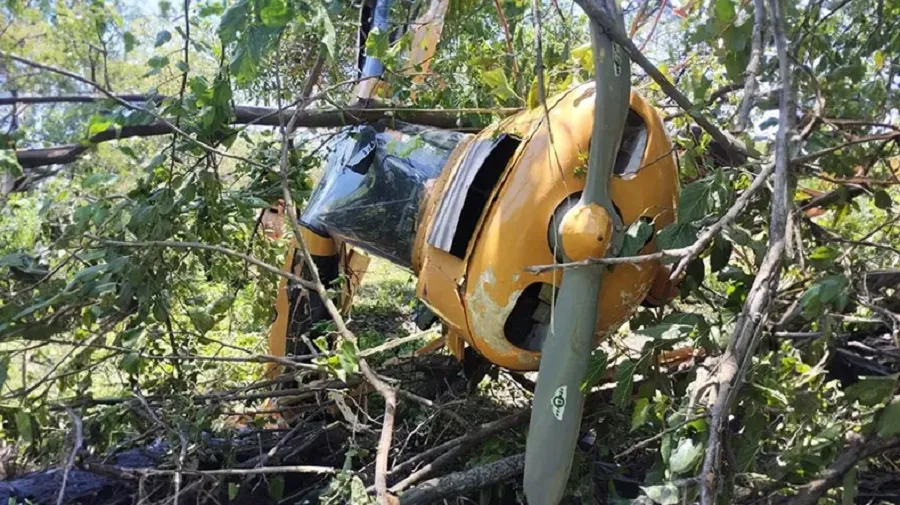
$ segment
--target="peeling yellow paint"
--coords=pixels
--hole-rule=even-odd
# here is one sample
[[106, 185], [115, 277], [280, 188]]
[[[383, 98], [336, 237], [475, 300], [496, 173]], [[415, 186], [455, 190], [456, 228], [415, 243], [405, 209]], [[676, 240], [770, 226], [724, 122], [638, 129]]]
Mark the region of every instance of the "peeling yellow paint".
[[528, 369], [535, 368], [539, 361], [539, 354], [525, 351], [511, 344], [505, 337], [504, 326], [507, 319], [523, 290], [516, 290], [510, 293], [505, 303], [497, 303], [491, 293], [496, 282], [492, 268], [488, 268], [482, 274], [465, 300], [469, 322], [472, 328], [477, 329], [477, 333], [500, 359], [507, 362], [511, 361], [514, 363], [502, 365], [512, 368], [521, 369]]

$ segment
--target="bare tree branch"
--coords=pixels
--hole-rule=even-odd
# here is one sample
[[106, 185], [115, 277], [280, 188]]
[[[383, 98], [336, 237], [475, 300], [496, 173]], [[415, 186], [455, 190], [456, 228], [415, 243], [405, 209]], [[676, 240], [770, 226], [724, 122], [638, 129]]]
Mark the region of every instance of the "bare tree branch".
[[870, 437], [867, 441], [862, 441], [859, 436], [855, 435], [848, 448], [836, 458], [834, 462], [815, 479], [800, 487], [794, 497], [781, 500], [782, 505], [815, 505], [832, 488], [838, 485], [846, 474], [856, 466], [860, 461], [887, 451], [900, 448], [900, 439], [896, 438], [886, 440], [876, 436]]
[[[308, 102], [299, 105], [282, 131], [282, 144], [280, 162], [281, 183], [285, 209], [297, 249], [300, 253], [311, 279], [312, 288], [319, 296], [342, 338], [356, 346], [358, 341], [355, 336], [347, 327], [340, 312], [329, 295], [322, 281], [315, 263], [305, 243], [299, 222], [296, 206], [289, 187], [287, 159], [290, 136], [296, 126], [298, 116], [302, 109]], [[376, 456], [375, 469], [375, 480], [378, 503], [388, 505], [391, 498], [387, 490], [386, 475], [397, 401], [397, 391], [376, 375], [364, 358], [359, 358], [359, 368], [365, 378], [385, 400], [385, 413], [382, 424], [382, 429]], [[318, 79], [318, 75], [312, 72], [307, 80]], [[312, 86], [308, 82], [304, 89], [311, 90]], [[277, 82], [280, 89], [280, 79]]]
[[745, 77], [744, 92], [737, 119], [734, 128], [736, 132], [743, 132], [747, 127], [758, 87], [757, 75], [759, 74], [763, 50], [763, 40], [765, 31], [766, 11], [764, 0], [754, 0], [754, 22], [751, 40], [751, 49], [750, 58], [745, 71]]
[[76, 413], [70, 408], [66, 406], [66, 410], [73, 422], [73, 448], [68, 458], [63, 472], [62, 481], [56, 503], [56, 505], [60, 505], [64, 502], [67, 483], [69, 475], [75, 463], [75, 460], [83, 445], [83, 426], [82, 421]]
[[172, 133], [178, 134], [187, 140], [208, 152], [224, 157], [240, 160], [256, 166], [265, 167], [257, 162], [221, 151], [195, 138], [160, 115], [150, 110], [121, 99], [96, 82], [69, 71], [48, 65], [41, 64], [19, 56], [0, 51], [0, 56], [37, 69], [58, 74], [88, 85], [96, 89], [109, 98], [125, 108], [150, 115], [159, 122], [169, 127]]
[[[297, 112], [292, 109], [276, 109], [260, 107], [236, 106], [232, 124], [267, 126], [278, 126], [296, 115], [295, 127], [314, 128], [332, 128], [367, 122], [395, 119], [422, 125], [448, 129], [461, 129], [478, 128], [479, 122], [464, 118], [465, 114], [494, 114], [505, 115], [522, 110], [517, 108], [483, 109], [474, 108], [466, 109], [367, 108], [328, 109]], [[98, 133], [81, 143], [46, 148], [17, 150], [16, 154], [19, 164], [25, 169], [74, 162], [94, 145], [105, 142], [137, 137], [146, 137], [166, 135], [176, 132], [168, 123], [156, 121], [146, 125], [132, 125], [120, 127], [113, 127]], [[79, 103], [96, 101], [101, 98], [88, 95], [56, 97], [63, 103]], [[121, 95], [127, 97], [138, 95]]]
[[522, 473], [524, 469], [525, 454], [510, 456], [490, 464], [436, 478], [425, 482], [401, 495], [399, 501], [401, 505], [419, 505], [440, 503], [443, 498], [451, 496], [459, 496], [495, 483], [504, 481]]
[[763, 324], [767, 320], [771, 304], [780, 278], [786, 243], [787, 218], [791, 201], [789, 191], [790, 183], [789, 176], [791, 149], [788, 138], [792, 134], [794, 107], [792, 96], [790, 68], [784, 31], [784, 8], [780, 0], [770, 0], [770, 14], [778, 58], [782, 89], [780, 102], [779, 125], [776, 137], [774, 189], [771, 207], [768, 249], [753, 283], [726, 350], [717, 362], [717, 369], [711, 380], [718, 389], [710, 414], [709, 433], [705, 455], [700, 476], [701, 505], [714, 505], [719, 494], [721, 452], [722, 439], [731, 408], [741, 387], [743, 378], [759, 340]]

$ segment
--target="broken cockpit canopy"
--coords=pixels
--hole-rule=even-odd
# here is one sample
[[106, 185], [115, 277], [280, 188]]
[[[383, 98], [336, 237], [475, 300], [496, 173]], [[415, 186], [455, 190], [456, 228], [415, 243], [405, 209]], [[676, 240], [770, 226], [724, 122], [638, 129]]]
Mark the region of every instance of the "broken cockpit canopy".
[[427, 182], [440, 175], [452, 151], [466, 135], [456, 132], [395, 123], [392, 130], [381, 124], [364, 125], [346, 128], [335, 138], [322, 178], [318, 183], [300, 220], [303, 225], [322, 235], [337, 237], [401, 266], [411, 267], [412, 250], [419, 219], [419, 206]]

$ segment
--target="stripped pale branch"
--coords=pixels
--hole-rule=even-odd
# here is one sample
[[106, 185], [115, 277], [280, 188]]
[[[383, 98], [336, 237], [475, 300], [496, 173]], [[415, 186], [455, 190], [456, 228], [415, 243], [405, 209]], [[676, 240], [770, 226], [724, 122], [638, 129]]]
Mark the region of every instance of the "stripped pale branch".
[[780, 101], [779, 126], [776, 138], [774, 188], [770, 214], [769, 242], [767, 251], [749, 292], [728, 346], [716, 364], [716, 371], [710, 382], [717, 387], [717, 393], [710, 412], [709, 435], [700, 475], [701, 505], [715, 505], [719, 493], [719, 484], [722, 479], [721, 459], [722, 445], [727, 420], [741, 386], [745, 374], [762, 333], [762, 328], [768, 318], [772, 302], [780, 279], [786, 244], [787, 219], [790, 205], [790, 166], [791, 148], [789, 138], [793, 131], [794, 106], [792, 96], [791, 77], [784, 31], [784, 6], [780, 0], [770, 0], [770, 16], [778, 57], [782, 89]]

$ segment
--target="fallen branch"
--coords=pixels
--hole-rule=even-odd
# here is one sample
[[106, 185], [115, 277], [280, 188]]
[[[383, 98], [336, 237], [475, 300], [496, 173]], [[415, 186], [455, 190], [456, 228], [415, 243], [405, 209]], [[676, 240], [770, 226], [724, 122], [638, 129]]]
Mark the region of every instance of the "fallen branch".
[[[462, 114], [506, 114], [520, 109], [453, 109], [375, 108], [369, 109], [347, 108], [345, 109], [327, 109], [306, 111], [299, 114], [296, 123], [296, 127], [315, 128], [333, 128], [362, 123], [394, 119], [416, 124], [448, 129], [470, 129], [480, 127], [480, 122], [470, 120], [464, 121]], [[157, 121], [149, 124], [115, 127], [111, 127], [90, 137], [81, 143], [58, 146], [48, 148], [26, 149], [16, 151], [17, 160], [23, 168], [33, 168], [52, 165], [72, 163], [96, 144], [136, 137], [150, 137], [177, 133], [167, 122]], [[230, 123], [235, 124], [269, 126], [276, 126], [279, 120], [294, 114], [294, 109], [280, 110], [260, 107], [238, 106], [233, 109], [234, 117]]]
[[316, 289], [315, 284], [298, 276], [245, 254], [224, 247], [196, 242], [166, 241], [125, 241], [111, 240], [91, 235], [85, 235], [86, 238], [107, 245], [133, 248], [164, 247], [180, 249], [192, 249], [207, 250], [216, 252], [241, 259], [246, 262], [252, 264], [278, 276], [284, 277], [300, 285], [309, 289]]
[[815, 479], [797, 489], [797, 493], [794, 497], [782, 499], [779, 503], [786, 505], [815, 505], [832, 488], [838, 485], [846, 474], [851, 470], [862, 460], [882, 453], [889, 450], [900, 448], [900, 437], [887, 440], [876, 436], [862, 442], [860, 435], [855, 435], [846, 451], [839, 455], [832, 464]]
[[530, 410], [523, 410], [516, 413], [494, 421], [480, 425], [466, 434], [438, 445], [420, 453], [394, 467], [387, 475], [392, 476], [402, 472], [423, 461], [427, 461], [436, 456], [443, 454], [452, 449], [459, 446], [469, 447], [498, 433], [518, 426], [523, 423], [527, 422], [530, 417]]
[[239, 160], [261, 168], [267, 168], [261, 164], [248, 159], [221, 151], [195, 138], [155, 112], [127, 101], [120, 99], [98, 83], [69, 71], [48, 65], [41, 64], [19, 56], [0, 51], [0, 57], [7, 58], [30, 67], [64, 76], [95, 88], [104, 95], [118, 104], [128, 109], [150, 115], [158, 122], [170, 128], [172, 133], [177, 134], [206, 151], [224, 157]]
[[[249, 468], [233, 468], [206, 470], [182, 470], [181, 473], [192, 475], [205, 475], [209, 476], [218, 475], [257, 475], [291, 473], [335, 474], [340, 470], [332, 467], [309, 465], [291, 465], [287, 466], [276, 466]], [[177, 470], [171, 470], [147, 468], [119, 468], [120, 471], [137, 476], [174, 475], [180, 471]]]
[[490, 464], [432, 479], [422, 483], [399, 497], [399, 505], [414, 505], [438, 503], [444, 498], [450, 496], [459, 496], [514, 477], [522, 473], [524, 469], [525, 454], [518, 454], [500, 460]]
[[719, 492], [721, 447], [727, 420], [760, 337], [780, 278], [786, 243], [787, 220], [791, 201], [789, 172], [790, 168], [791, 146], [788, 139], [793, 130], [794, 105], [792, 98], [791, 77], [784, 31], [784, 7], [779, 0], [770, 0], [770, 15], [779, 62], [779, 71], [782, 87], [779, 110], [779, 125], [775, 143], [775, 165], [774, 188], [771, 206], [768, 248], [748, 295], [742, 311], [737, 319], [731, 340], [716, 365], [717, 369], [711, 378], [710, 384], [717, 387], [717, 393], [710, 412], [709, 433], [705, 454], [700, 474], [700, 501], [702, 505], [715, 505]]

